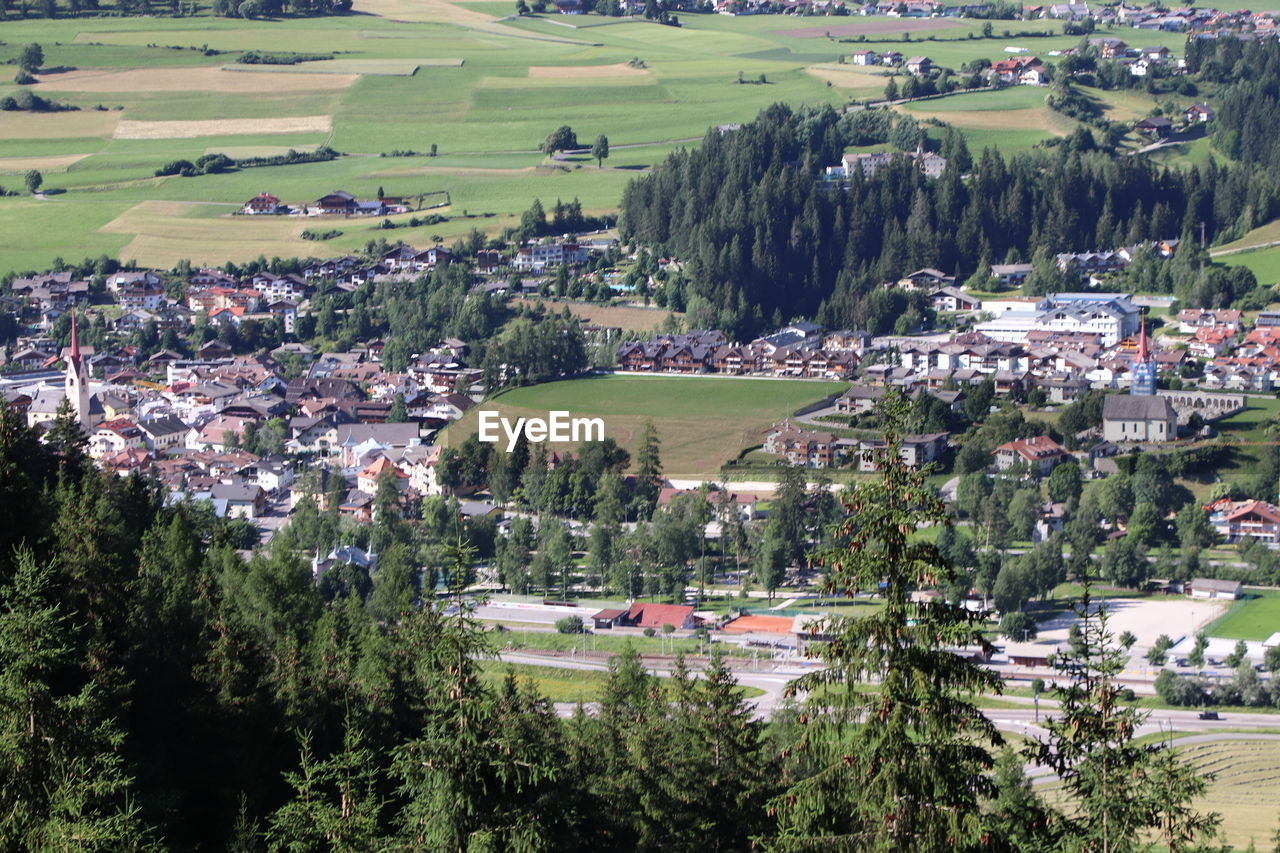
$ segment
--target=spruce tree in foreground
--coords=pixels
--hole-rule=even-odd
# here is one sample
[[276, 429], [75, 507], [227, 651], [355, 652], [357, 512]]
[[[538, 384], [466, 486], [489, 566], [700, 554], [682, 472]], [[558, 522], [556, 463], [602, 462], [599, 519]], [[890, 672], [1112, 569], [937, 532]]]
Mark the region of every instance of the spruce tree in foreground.
[[842, 498], [847, 516], [834, 530], [838, 546], [820, 558], [828, 573], [826, 594], [848, 596], [881, 588], [884, 609], [859, 619], [827, 618], [816, 630], [831, 638], [822, 651], [828, 668], [799, 678], [792, 689], [810, 692], [798, 749], [821, 769], [774, 801], [780, 816], [779, 834], [769, 845], [778, 850], [952, 851], [979, 848], [988, 840], [981, 804], [997, 792], [988, 773], [994, 762], [989, 746], [1003, 743], [992, 723], [967, 699], [971, 694], [999, 692], [999, 677], [948, 649], [990, 646], [982, 635], [980, 617], [940, 601], [913, 601], [913, 590], [946, 586], [954, 573], [934, 543], [911, 540], [919, 526], [950, 523], [942, 503], [926, 480], [926, 471], [909, 469], [900, 458], [900, 432], [908, 404], [897, 394], [880, 406], [888, 427], [883, 455], [877, 457], [878, 478], [855, 487]]
[[1129, 652], [1115, 642], [1109, 629], [1106, 609], [1092, 601], [1087, 577], [1083, 596], [1074, 608], [1080, 619], [1069, 650], [1057, 656], [1053, 664], [1067, 680], [1054, 686], [1060, 709], [1043, 723], [1050, 735], [1027, 748], [1026, 757], [1056, 772], [1075, 807], [1063, 818], [1065, 831], [1059, 850], [1122, 852], [1146, 849], [1153, 833], [1167, 851], [1201, 849], [1201, 843], [1215, 837], [1220, 816], [1195, 812], [1190, 806], [1213, 777], [1179, 761], [1167, 744], [1139, 744], [1134, 738], [1150, 714], [1125, 702], [1117, 678], [1124, 669]]

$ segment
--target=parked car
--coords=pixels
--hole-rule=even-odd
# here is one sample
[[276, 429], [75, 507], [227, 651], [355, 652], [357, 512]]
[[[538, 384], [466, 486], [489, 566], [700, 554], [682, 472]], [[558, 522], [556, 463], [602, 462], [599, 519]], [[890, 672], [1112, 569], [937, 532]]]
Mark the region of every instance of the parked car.
[[1202, 720], [1219, 720], [1220, 716], [1218, 712], [1214, 711], [1203, 711], [1197, 716]]

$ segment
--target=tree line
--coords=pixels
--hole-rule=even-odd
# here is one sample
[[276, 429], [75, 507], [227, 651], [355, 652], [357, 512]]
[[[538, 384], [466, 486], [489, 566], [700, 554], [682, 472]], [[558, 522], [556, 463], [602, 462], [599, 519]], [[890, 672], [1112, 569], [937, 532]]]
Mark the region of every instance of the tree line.
[[[1162, 168], [1141, 157], [1111, 158], [1102, 153], [1057, 148], [1007, 156], [987, 148], [964, 170], [957, 155], [939, 179], [929, 179], [904, 156], [865, 177], [857, 169], [846, 182], [819, 181], [823, 168], [838, 162], [846, 147], [866, 135], [865, 120], [827, 107], [796, 109], [777, 104], [735, 131], [710, 130], [699, 149], [678, 151], [626, 186], [618, 226], [623, 237], [685, 262], [701, 314], [735, 336], [748, 337], [783, 317], [814, 316], [832, 328], [857, 324], [876, 331], [889, 331], [897, 317], [875, 303], [880, 284], [927, 265], [956, 273], [961, 280], [995, 262], [1047, 259], [1057, 252], [1110, 248], [1177, 236], [1194, 244], [1203, 230], [1209, 242], [1234, 238], [1280, 213], [1280, 190], [1267, 170], [1206, 164], [1185, 169]], [[1196, 266], [1196, 278], [1209, 275], [1204, 265]]]

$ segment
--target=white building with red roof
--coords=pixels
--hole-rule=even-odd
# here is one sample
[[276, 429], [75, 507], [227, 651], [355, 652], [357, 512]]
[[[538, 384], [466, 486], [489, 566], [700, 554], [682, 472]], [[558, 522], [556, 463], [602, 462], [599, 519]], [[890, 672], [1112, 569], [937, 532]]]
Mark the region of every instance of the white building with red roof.
[[999, 470], [1005, 470], [1019, 464], [1028, 466], [1034, 474], [1043, 476], [1049, 473], [1058, 464], [1066, 460], [1070, 455], [1062, 446], [1047, 436], [1034, 436], [1029, 438], [1015, 440], [999, 446], [993, 453], [996, 458], [996, 465]]

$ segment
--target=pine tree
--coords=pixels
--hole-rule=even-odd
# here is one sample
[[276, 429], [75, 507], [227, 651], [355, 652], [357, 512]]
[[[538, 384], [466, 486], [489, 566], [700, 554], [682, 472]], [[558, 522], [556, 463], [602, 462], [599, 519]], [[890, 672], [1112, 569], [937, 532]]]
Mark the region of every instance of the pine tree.
[[363, 734], [348, 715], [344, 728], [341, 750], [324, 760], [317, 760], [312, 750], [312, 736], [299, 732], [299, 765], [297, 770], [286, 774], [286, 781], [295, 791], [293, 798], [272, 815], [268, 835], [272, 849], [302, 853], [328, 850], [338, 853], [354, 850], [378, 850], [385, 842], [380, 833], [380, 817], [384, 804], [378, 792], [380, 770]]
[[1220, 819], [1216, 814], [1200, 814], [1191, 807], [1194, 799], [1204, 792], [1205, 779], [1191, 767], [1179, 764], [1166, 744], [1140, 744], [1135, 741], [1137, 731], [1150, 714], [1124, 702], [1118, 677], [1123, 671], [1129, 653], [1112, 640], [1105, 606], [1095, 604], [1087, 577], [1084, 592], [1074, 609], [1079, 617], [1070, 650], [1059, 654], [1053, 663], [1065, 680], [1053, 686], [1059, 699], [1059, 711], [1043, 723], [1050, 734], [1025, 750], [1027, 758], [1054, 771], [1077, 807], [1062, 820], [1068, 849], [1122, 852], [1143, 849], [1144, 834], [1155, 829], [1173, 850], [1213, 838]]
[[[671, 679], [674, 768], [670, 777], [676, 784], [681, 817], [679, 837], [700, 839], [702, 846], [714, 850], [746, 850], [752, 836], [764, 829], [764, 799], [773, 774], [763, 754], [765, 723], [753, 718], [753, 708], [742, 698], [736, 678], [726, 664], [721, 650], [716, 648], [701, 679], [692, 677], [686, 670], [682, 656], [678, 658]], [[698, 785], [687, 785], [689, 778], [697, 778]]]
[[85, 679], [79, 671], [74, 649], [72, 620], [52, 600], [55, 576], [50, 566], [37, 563], [29, 549], [18, 553], [12, 582], [0, 588], [0, 802], [7, 804], [0, 812], [0, 848], [15, 850], [139, 850], [153, 846], [135, 808], [128, 800], [131, 780], [124, 774], [120, 750], [123, 734], [108, 714], [103, 693], [94, 681]]
[[660, 454], [660, 441], [657, 430], [652, 420], [646, 420], [636, 458], [637, 469], [636, 482], [636, 491], [638, 499], [642, 501], [645, 518], [649, 515], [655, 505], [663, 481]]
[[[919, 603], [911, 600], [914, 589], [946, 585], [954, 573], [933, 543], [911, 541], [911, 534], [922, 524], [950, 524], [950, 518], [926, 480], [927, 471], [912, 470], [901, 460], [899, 428], [909, 414], [906, 400], [899, 393], [886, 398], [879, 408], [887, 423], [885, 461], [875, 480], [861, 483], [843, 497], [847, 517], [834, 532], [842, 545], [820, 556], [828, 571], [827, 594], [846, 595], [879, 588], [885, 603], [881, 612], [856, 619], [829, 618], [815, 629], [831, 637], [823, 652], [828, 668], [797, 679], [793, 691], [819, 691], [809, 698], [810, 715], [799, 748], [822, 768], [774, 802], [780, 813], [780, 834], [771, 844], [778, 850], [832, 849], [946, 851], [972, 846], [983, 833], [981, 802], [996, 792], [988, 774], [994, 762], [986, 744], [1001, 745], [1000, 734], [965, 695], [999, 691], [999, 677], [947, 649], [970, 646], [989, 648], [978, 617], [938, 601]], [[859, 686], [878, 678], [878, 688], [865, 694]]]

